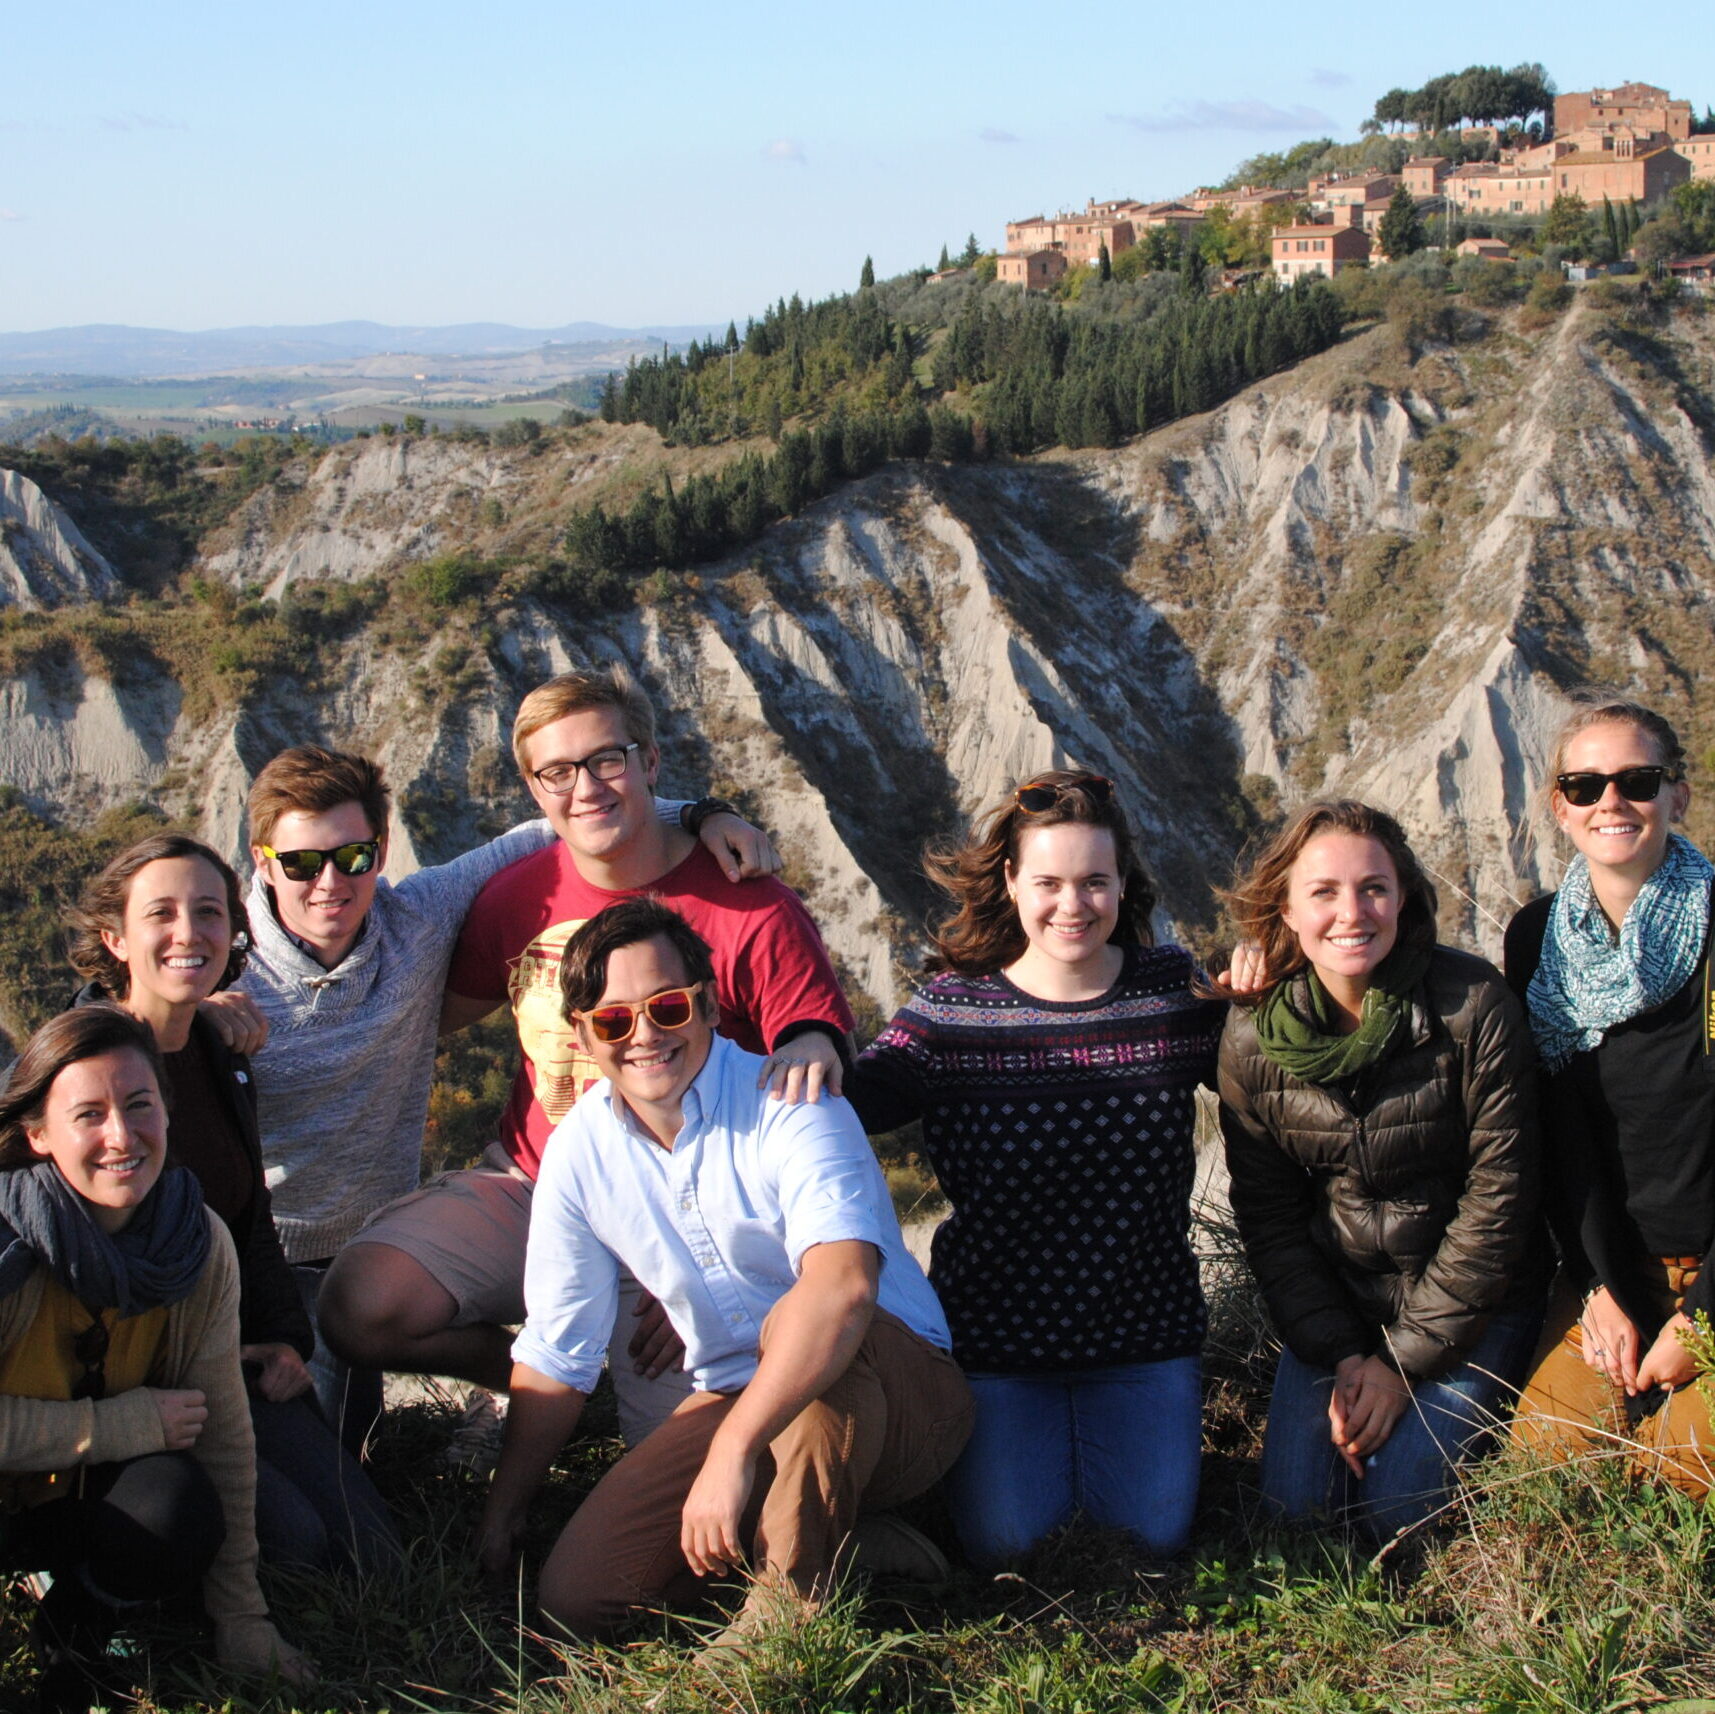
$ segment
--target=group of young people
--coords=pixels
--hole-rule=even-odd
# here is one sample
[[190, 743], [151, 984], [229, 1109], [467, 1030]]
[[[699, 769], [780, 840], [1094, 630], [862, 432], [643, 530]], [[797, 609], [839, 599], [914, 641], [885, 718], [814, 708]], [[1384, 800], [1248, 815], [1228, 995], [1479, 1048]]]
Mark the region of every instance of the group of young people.
[[[400, 1540], [358, 1457], [387, 1370], [457, 1376], [511, 1399], [477, 1545], [486, 1568], [509, 1572], [540, 1484], [606, 1366], [629, 1449], [573, 1514], [539, 1574], [541, 1610], [563, 1630], [593, 1636], [746, 1570], [737, 1636], [781, 1604], [816, 1603], [845, 1564], [930, 1576], [939, 1553], [892, 1510], [942, 1480], [962, 1549], [977, 1566], [1005, 1565], [1077, 1513], [1169, 1554], [1188, 1541], [1197, 1504], [1205, 1311], [1190, 1231], [1196, 1086], [1218, 1088], [1235, 1218], [1282, 1344], [1265, 1433], [1261, 1491], [1287, 1517], [1337, 1516], [1381, 1539], [1432, 1516], [1516, 1395], [1515, 1430], [1562, 1456], [1617, 1445], [1647, 1450], [1653, 1473], [1702, 1494], [1710, 1425], [1685, 1342], [1715, 1230], [1710, 865], [1676, 829], [1688, 802], [1683, 749], [1659, 715], [1613, 698], [1582, 705], [1558, 740], [1547, 804], [1574, 851], [1558, 893], [1521, 910], [1507, 934], [1506, 974], [1436, 942], [1436, 893], [1392, 817], [1352, 801], [1307, 804], [1257, 854], [1226, 895], [1243, 944], [1218, 979], [1152, 933], [1156, 895], [1110, 780], [1067, 769], [1030, 778], [927, 862], [947, 899], [917, 992], [862, 1054], [828, 953], [766, 839], [719, 802], [660, 802], [653, 710], [621, 670], [560, 675], [523, 700], [514, 755], [542, 817], [451, 863], [387, 883], [388, 788], [363, 757], [301, 746], [267, 764], [249, 796], [252, 884], [185, 835], [146, 839], [93, 881], [71, 923], [78, 1003], [30, 1038], [0, 1095], [0, 1567], [49, 1574], [36, 1617], [45, 1707], [85, 1707], [127, 1604], [199, 1582], [223, 1662], [302, 1679], [313, 1670], [270, 1626], [256, 1561], [385, 1568]], [[479, 1165], [417, 1185], [437, 1037], [509, 1005], [523, 1054], [498, 1139]], [[948, 1205], [926, 1277], [905, 1246], [868, 1137], [914, 1120]]]

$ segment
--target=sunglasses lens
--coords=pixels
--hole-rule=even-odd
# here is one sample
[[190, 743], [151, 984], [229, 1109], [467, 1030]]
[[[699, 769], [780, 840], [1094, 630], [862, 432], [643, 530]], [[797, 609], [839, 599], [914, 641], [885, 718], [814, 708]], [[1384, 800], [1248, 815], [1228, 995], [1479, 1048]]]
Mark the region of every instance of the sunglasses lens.
[[691, 995], [684, 989], [653, 996], [646, 1004], [649, 1017], [657, 1027], [667, 1029], [679, 1029], [689, 1022], [692, 1014]]
[[1620, 796], [1630, 802], [1640, 803], [1653, 801], [1658, 795], [1666, 770], [1661, 766], [1649, 765], [1625, 769], [1611, 775], [1597, 772], [1568, 773], [1557, 776], [1556, 785], [1567, 803], [1575, 807], [1591, 807], [1601, 800], [1610, 782], [1616, 786]]
[[1028, 813], [1041, 813], [1053, 807], [1058, 800], [1058, 791], [1053, 786], [1028, 786], [1019, 789], [1015, 795], [1019, 807]]
[[331, 853], [332, 861], [339, 872], [348, 876], [358, 876], [368, 873], [373, 866], [378, 849], [374, 843], [365, 841], [352, 843], [339, 847]]
[[627, 1039], [635, 1025], [636, 1010], [628, 1005], [617, 1005], [599, 1009], [588, 1014], [591, 1031], [596, 1039], [605, 1044], [612, 1044]]
[[282, 871], [289, 880], [300, 883], [313, 881], [319, 876], [323, 863], [323, 853], [315, 850], [299, 850], [279, 854], [278, 858]]

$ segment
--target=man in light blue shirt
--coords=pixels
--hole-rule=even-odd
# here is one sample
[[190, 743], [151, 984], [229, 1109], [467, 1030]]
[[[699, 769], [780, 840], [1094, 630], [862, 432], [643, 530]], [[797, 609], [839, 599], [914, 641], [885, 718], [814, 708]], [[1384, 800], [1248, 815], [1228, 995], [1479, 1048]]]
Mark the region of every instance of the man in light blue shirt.
[[573, 1430], [604, 1358], [622, 1265], [661, 1303], [683, 1341], [694, 1391], [659, 1429], [611, 1470], [574, 1515], [543, 1566], [539, 1597], [545, 1615], [576, 1635], [600, 1634], [642, 1609], [694, 1600], [701, 1581], [747, 1565], [757, 1575], [746, 1610], [823, 1598], [860, 1510], [882, 1510], [925, 1490], [952, 1464], [970, 1430], [971, 1404], [937, 1299], [902, 1241], [883, 1177], [854, 1114], [843, 1100], [791, 1105], [758, 1090], [759, 1059], [716, 1035], [710, 949], [679, 915], [658, 901], [638, 897], [604, 909], [569, 940], [560, 972], [565, 1012], [603, 1075], [550, 1137], [533, 1205], [525, 1274], [526, 1324], [513, 1347], [512, 1406], [478, 1544], [488, 1570], [509, 1569], [533, 1493]]

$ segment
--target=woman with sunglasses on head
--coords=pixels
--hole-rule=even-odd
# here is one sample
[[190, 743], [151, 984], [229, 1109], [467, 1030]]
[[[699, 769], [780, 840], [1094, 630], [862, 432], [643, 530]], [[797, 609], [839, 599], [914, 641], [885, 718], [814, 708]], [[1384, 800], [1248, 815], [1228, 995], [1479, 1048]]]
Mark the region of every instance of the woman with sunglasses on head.
[[258, 1587], [251, 1507], [254, 1472], [239, 1361], [237, 1264], [229, 1235], [207, 1212], [193, 1175], [166, 1162], [166, 1117], [154, 1040], [147, 1026], [112, 1006], [89, 1006], [56, 1017], [31, 1036], [0, 1094], [0, 1569], [48, 1572], [51, 1583], [37, 1610], [33, 1636], [42, 1673], [37, 1707], [61, 1712], [130, 1702], [106, 1648], [125, 1609], [201, 1586], [220, 1661], [237, 1670], [280, 1673], [299, 1686], [313, 1677], [307, 1660], [280, 1641]]
[[1194, 962], [1180, 947], [1152, 943], [1154, 892], [1107, 778], [1057, 770], [1032, 779], [986, 815], [963, 845], [930, 852], [925, 867], [953, 905], [932, 936], [931, 977], [857, 1062], [845, 1089], [871, 1132], [922, 1119], [924, 1151], [952, 1208], [933, 1240], [931, 1273], [977, 1405], [975, 1430], [948, 1482], [955, 1523], [970, 1558], [985, 1567], [1014, 1559], [1080, 1510], [1093, 1524], [1124, 1529], [1154, 1553], [1174, 1553], [1187, 1542], [1195, 1511], [1201, 1438], [1201, 1355], [1206, 1315], [1189, 1234], [1195, 1085], [1211, 1078], [1223, 1007], [1193, 994]]
[[1656, 713], [1617, 697], [1595, 696], [1574, 713], [1559, 733], [1550, 773], [1549, 807], [1574, 850], [1557, 892], [1522, 908], [1505, 937], [1507, 978], [1526, 1003], [1543, 1065], [1546, 1204], [1562, 1265], [1538, 1357], [1515, 1424], [1519, 1438], [1561, 1453], [1613, 1447], [1618, 1434], [1647, 1448], [1646, 1468], [1698, 1498], [1708, 1492], [1715, 1437], [1692, 1357], [1680, 1339], [1698, 1310], [1715, 1313], [1715, 1277], [1704, 1262], [1715, 1241], [1715, 1048], [1709, 1014], [1710, 904], [1715, 868], [1676, 828], [1689, 804], [1683, 750], [1671, 726]]
[[1435, 943], [1436, 895], [1394, 818], [1358, 802], [1310, 802], [1266, 845], [1227, 895], [1236, 924], [1262, 961], [1260, 984], [1237, 993], [1221, 1045], [1219, 1087], [1234, 1217], [1282, 1344], [1266, 1428], [1260, 1477], [1265, 1500], [1292, 1520], [1335, 1512], [1378, 1541], [1427, 1518], [1446, 1501], [1459, 1462], [1476, 1452], [1508, 1390], [1521, 1379], [1540, 1324], [1546, 1266], [1537, 1242], [1537, 1143], [1530, 1038], [1519, 1006], [1491, 965]]
[[242, 1350], [257, 1448], [257, 1532], [265, 1562], [321, 1568], [349, 1562], [369, 1571], [393, 1562], [399, 1547], [391, 1519], [361, 1466], [341, 1445], [317, 1407], [306, 1362], [314, 1344], [310, 1324], [273, 1223], [256, 1118], [256, 1090], [247, 1059], [228, 1050], [198, 1006], [241, 974], [249, 936], [239, 878], [213, 850], [184, 834], [157, 834], [121, 853], [90, 882], [72, 919], [71, 961], [88, 982], [77, 1003], [111, 1001], [150, 1027], [163, 1056], [173, 1107], [172, 1147], [175, 1160], [195, 1173], [207, 1202], [231, 1231], [239, 1255]]

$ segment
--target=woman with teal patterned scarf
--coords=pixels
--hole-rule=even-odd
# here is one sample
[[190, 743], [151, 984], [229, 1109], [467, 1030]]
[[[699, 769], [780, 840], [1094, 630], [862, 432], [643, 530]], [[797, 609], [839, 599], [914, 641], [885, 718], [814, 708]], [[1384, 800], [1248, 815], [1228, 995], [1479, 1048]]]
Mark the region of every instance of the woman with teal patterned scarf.
[[1310, 803], [1269, 843], [1228, 895], [1238, 926], [1261, 954], [1261, 985], [1235, 996], [1220, 1051], [1219, 1089], [1234, 1212], [1253, 1269], [1283, 1343], [1265, 1435], [1261, 1479], [1265, 1500], [1290, 1519], [1331, 1515], [1382, 1541], [1445, 1505], [1459, 1465], [1475, 1453], [1524, 1368], [1540, 1324], [1545, 1268], [1536, 1245], [1537, 1149], [1531, 1045], [1520, 1008], [1491, 965], [1435, 943], [1436, 896], [1394, 819], [1358, 802]]
[[1696, 1312], [1715, 1310], [1715, 1274], [1704, 1264], [1715, 1239], [1715, 1061], [1709, 961], [1711, 884], [1715, 868], [1679, 831], [1690, 802], [1683, 748], [1665, 719], [1638, 704], [1599, 696], [1586, 699], [1561, 732], [1550, 771], [1550, 809], [1574, 849], [1557, 892], [1519, 911], [1506, 935], [1507, 978], [1526, 1002], [1542, 1060], [1546, 1204], [1560, 1254], [1561, 1274], [1516, 1429], [1519, 1437], [1559, 1455], [1611, 1456], [1617, 1447], [1635, 1446], [1641, 1468], [1700, 1498], [1710, 1488], [1711, 1420], [1695, 1380], [1698, 1366], [1682, 1340]]

